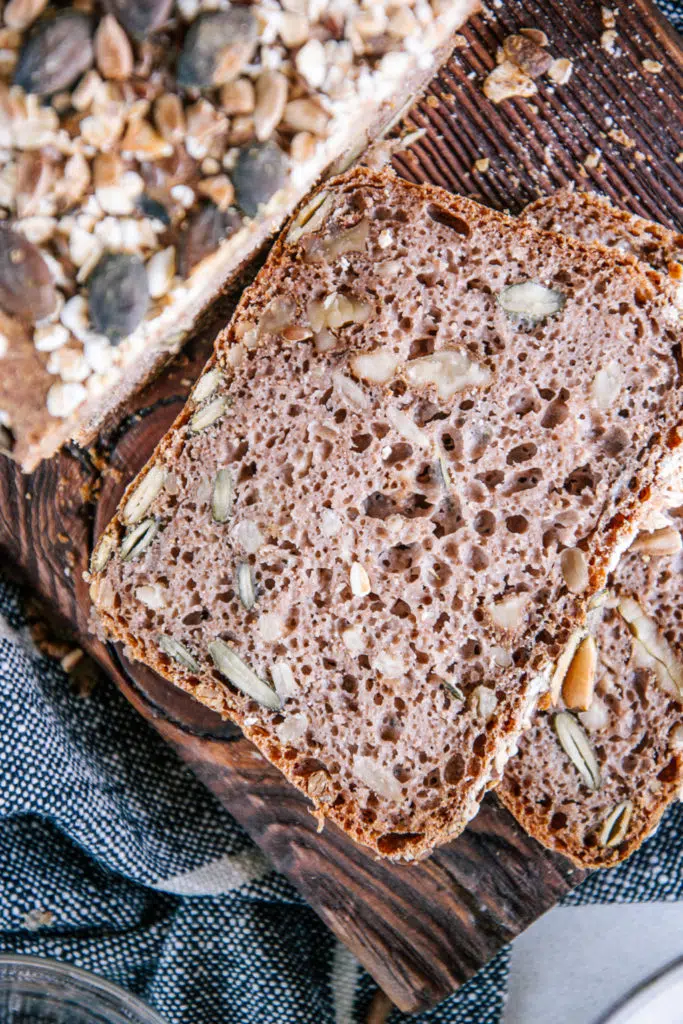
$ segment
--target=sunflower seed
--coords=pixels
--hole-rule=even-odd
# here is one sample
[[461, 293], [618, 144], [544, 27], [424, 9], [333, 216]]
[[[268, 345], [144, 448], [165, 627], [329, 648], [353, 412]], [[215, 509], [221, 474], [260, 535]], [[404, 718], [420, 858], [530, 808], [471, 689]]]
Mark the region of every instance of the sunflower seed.
[[9, 0], [4, 9], [4, 22], [6, 26], [17, 31], [23, 31], [39, 17], [47, 4], [47, 0]]
[[157, 464], [150, 470], [128, 499], [121, 514], [122, 520], [128, 525], [135, 525], [145, 514], [162, 489], [167, 478], [167, 470], [163, 465]]
[[600, 769], [595, 755], [583, 729], [575, 718], [569, 712], [560, 712], [554, 716], [554, 727], [560, 743], [565, 752], [574, 765], [589, 789], [598, 790], [601, 784]]
[[560, 312], [566, 303], [566, 296], [560, 291], [548, 288], [533, 281], [528, 281], [509, 286], [501, 291], [498, 297], [499, 304], [512, 319], [526, 322], [532, 325]]
[[106, 566], [118, 542], [114, 533], [104, 534], [95, 548], [91, 557], [90, 566], [91, 573], [100, 573]]
[[245, 7], [234, 7], [226, 11], [202, 14], [195, 19], [187, 33], [177, 67], [176, 78], [179, 86], [206, 88], [223, 84], [235, 78], [250, 59], [256, 47], [258, 31], [258, 24], [251, 10]]
[[240, 600], [244, 608], [249, 611], [253, 608], [256, 602], [256, 595], [251, 567], [248, 563], [244, 562], [238, 565], [237, 572], [237, 583]]
[[141, 39], [152, 33], [168, 20], [174, 0], [117, 0], [104, 0], [104, 8], [116, 18], [129, 34], [136, 38]]
[[262, 72], [256, 81], [255, 88], [256, 103], [253, 113], [255, 134], [258, 141], [264, 141], [268, 139], [282, 118], [287, 100], [288, 88], [288, 82], [286, 76], [280, 72], [267, 70]]
[[106, 15], [99, 23], [95, 36], [95, 57], [98, 70], [105, 79], [118, 80], [126, 80], [132, 75], [134, 61], [132, 47], [124, 30], [114, 17]]
[[279, 696], [266, 682], [259, 678], [228, 644], [220, 640], [215, 640], [208, 645], [209, 653], [218, 671], [246, 695], [254, 699], [263, 706], [275, 711], [280, 710], [282, 705]]
[[219, 396], [205, 406], [195, 412], [190, 421], [189, 426], [191, 431], [196, 433], [204, 430], [220, 419], [224, 414], [228, 407], [228, 402], [226, 398]]
[[140, 523], [127, 533], [121, 545], [120, 552], [120, 556], [123, 561], [130, 561], [135, 559], [141, 555], [150, 545], [158, 533], [159, 525], [155, 519], [149, 518]]
[[184, 667], [195, 673], [199, 673], [201, 669], [199, 663], [185, 646], [171, 636], [159, 634], [157, 638], [157, 642], [160, 649], [171, 658]]
[[100, 260], [87, 279], [89, 317], [95, 332], [106, 336], [114, 346], [132, 333], [144, 317], [149, 305], [149, 292], [145, 266], [140, 257], [123, 253], [107, 253]]
[[245, 215], [252, 218], [256, 216], [260, 206], [266, 203], [285, 183], [288, 163], [287, 158], [274, 141], [251, 143], [241, 148], [232, 174], [232, 179], [235, 190], [237, 203]]
[[50, 271], [38, 248], [21, 235], [3, 226], [0, 230], [0, 305], [7, 313], [32, 323], [43, 319], [53, 313], [57, 305], [57, 294]]
[[604, 822], [599, 837], [599, 842], [602, 847], [612, 848], [622, 844], [629, 827], [633, 811], [633, 802], [626, 800], [615, 806]]
[[30, 35], [22, 47], [14, 74], [14, 84], [19, 86], [26, 92], [41, 95], [48, 95], [68, 89], [93, 63], [94, 55], [91, 33], [92, 27], [90, 18], [80, 12], [67, 11], [50, 20], [42, 21]]
[[194, 267], [206, 257], [214, 253], [225, 239], [229, 238], [238, 231], [242, 223], [242, 218], [236, 210], [232, 209], [222, 211], [213, 203], [207, 203], [188, 218], [185, 227], [180, 236], [179, 251], [179, 273], [185, 278], [189, 276]]
[[562, 552], [560, 561], [562, 574], [568, 589], [573, 593], [579, 594], [584, 592], [589, 586], [590, 580], [588, 566], [584, 552], [579, 548], [567, 548]]
[[597, 648], [593, 636], [587, 636], [580, 643], [566, 673], [562, 688], [562, 697], [568, 708], [576, 710], [587, 711], [591, 706], [595, 684], [597, 661]]
[[191, 396], [194, 403], [198, 405], [210, 397], [217, 389], [223, 380], [223, 375], [218, 368], [214, 368], [201, 377], [195, 386]]
[[679, 553], [683, 545], [680, 532], [672, 526], [668, 526], [650, 532], [646, 531], [640, 534], [631, 546], [631, 550], [645, 555], [656, 556], [667, 556]]

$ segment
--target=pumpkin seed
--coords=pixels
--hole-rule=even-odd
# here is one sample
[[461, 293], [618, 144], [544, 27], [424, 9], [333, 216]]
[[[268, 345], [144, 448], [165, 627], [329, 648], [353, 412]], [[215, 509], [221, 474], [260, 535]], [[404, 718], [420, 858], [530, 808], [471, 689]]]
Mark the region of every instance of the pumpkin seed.
[[96, 332], [105, 336], [115, 345], [132, 333], [145, 316], [149, 303], [149, 292], [145, 266], [138, 256], [122, 253], [106, 253], [100, 260], [87, 279], [89, 317]]
[[219, 369], [214, 368], [199, 379], [192, 393], [192, 400], [197, 406], [210, 397], [216, 390], [224, 378]]
[[554, 727], [560, 743], [563, 749], [574, 765], [588, 787], [592, 790], [598, 790], [601, 784], [600, 769], [595, 755], [584, 731], [576, 719], [567, 712], [560, 712], [554, 716]]
[[215, 640], [208, 645], [209, 652], [217, 670], [246, 695], [257, 701], [261, 705], [275, 711], [280, 710], [282, 705], [277, 693], [265, 682], [256, 675], [253, 671], [237, 654], [229, 645], [220, 640]]
[[285, 184], [288, 162], [287, 157], [274, 141], [247, 144], [241, 148], [232, 174], [232, 179], [235, 190], [237, 204], [246, 216], [253, 218], [257, 215], [260, 206], [266, 203]]
[[49, 267], [37, 247], [17, 232], [3, 226], [0, 230], [0, 307], [9, 314], [20, 318], [29, 323], [34, 323], [53, 313], [57, 304], [57, 294]]
[[599, 842], [602, 847], [612, 848], [621, 844], [626, 836], [630, 823], [633, 811], [632, 801], [626, 800], [615, 806], [604, 822], [599, 837]]
[[103, 5], [106, 10], [113, 15], [129, 34], [138, 39], [142, 39], [156, 30], [169, 18], [173, 4], [173, 0], [105, 0]]
[[206, 88], [224, 84], [236, 77], [252, 56], [256, 46], [258, 31], [258, 24], [251, 10], [246, 7], [233, 7], [226, 11], [201, 14], [195, 19], [187, 33], [177, 67], [176, 78], [179, 86]]
[[207, 428], [222, 417], [227, 409], [229, 404], [226, 398], [219, 396], [206, 405], [201, 408], [191, 417], [189, 425], [192, 432], [200, 432]]
[[159, 464], [152, 467], [128, 499], [120, 516], [127, 525], [134, 525], [143, 517], [162, 489], [166, 480], [167, 474], [166, 468]]
[[212, 497], [212, 513], [214, 521], [221, 523], [226, 522], [232, 514], [232, 508], [234, 497], [234, 488], [232, 474], [229, 469], [220, 469], [216, 475], [213, 488]]
[[180, 235], [179, 246], [179, 271], [182, 277], [187, 278], [191, 272], [202, 260], [216, 251], [224, 240], [230, 237], [238, 231], [243, 220], [240, 215], [234, 208], [222, 212], [214, 203], [208, 203], [187, 218], [186, 225]]
[[195, 673], [199, 673], [201, 668], [198, 662], [187, 648], [173, 637], [163, 634], [159, 634], [157, 638], [157, 642], [160, 649], [171, 658], [184, 667]]
[[48, 95], [68, 89], [93, 63], [94, 56], [91, 19], [78, 11], [67, 11], [52, 19], [39, 22], [35, 29], [28, 37], [21, 50], [12, 81], [26, 92], [41, 95]]
[[135, 559], [141, 555], [150, 545], [158, 533], [159, 525], [155, 519], [149, 518], [140, 523], [127, 533], [121, 545], [120, 552], [120, 556], [123, 561], [130, 561]]

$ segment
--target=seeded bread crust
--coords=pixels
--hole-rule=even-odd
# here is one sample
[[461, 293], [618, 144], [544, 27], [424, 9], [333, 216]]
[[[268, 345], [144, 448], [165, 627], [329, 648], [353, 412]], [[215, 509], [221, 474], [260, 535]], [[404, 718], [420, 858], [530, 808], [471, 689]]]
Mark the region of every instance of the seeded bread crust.
[[[328, 96], [323, 86], [310, 87], [301, 75], [295, 96], [323, 106], [317, 109], [326, 125], [317, 135], [305, 131], [311, 151], [305, 159], [279, 153], [287, 168], [281, 187], [264, 202], [255, 217], [232, 206], [227, 211], [240, 226], [207, 247], [205, 256], [186, 274], [178, 267], [164, 294], [153, 296], [145, 319], [121, 342], [110, 346], [102, 335], [93, 343], [92, 324], [83, 323], [74, 333], [67, 318], [51, 317], [58, 329], [69, 326], [69, 340], [58, 350], [38, 350], [31, 344], [33, 325], [27, 327], [26, 343], [15, 348], [0, 380], [0, 451], [8, 451], [27, 473], [69, 439], [86, 446], [112, 420], [129, 397], [151, 380], [178, 351], [205, 309], [233, 282], [250, 258], [277, 232], [304, 195], [324, 176], [350, 164], [370, 141], [381, 135], [422, 91], [451, 51], [455, 34], [469, 16], [480, 8], [480, 0], [454, 0], [433, 10], [428, 24], [416, 25], [402, 38], [394, 38], [385, 60], [368, 57], [357, 39], [352, 60], [354, 71], [360, 69], [358, 84], [347, 70], [348, 97]], [[99, 219], [94, 187], [71, 203], [60, 194], [54, 211], [50, 191], [28, 209], [28, 216], [19, 216], [10, 187], [25, 156], [23, 139], [29, 131], [52, 132], [47, 142], [48, 161], [66, 145], [65, 153], [90, 160], [99, 156], [97, 143], [89, 147], [77, 136], [66, 144], [47, 116], [56, 114], [48, 104], [41, 121], [37, 96], [0, 81], [0, 126], [10, 156], [0, 180], [0, 203], [11, 211], [11, 226], [31, 238], [41, 219], [49, 222], [57, 212], [59, 224], [53, 239], [37, 242], [42, 253], [61, 266], [57, 283], [61, 301], [88, 293], [87, 280], [69, 237], [72, 226], [92, 234], [92, 224], [78, 225], [78, 215]], [[140, 155], [140, 167], [127, 151], [125, 171], [163, 180], [168, 164], [189, 165], [185, 176], [179, 171], [176, 186], [196, 195], [185, 225], [200, 208], [202, 175], [225, 179], [228, 191], [234, 166], [211, 172], [200, 171], [201, 159], [191, 160], [185, 149], [194, 141], [190, 127], [182, 131], [182, 146], [175, 138], [170, 156]], [[293, 16], [271, 5], [262, 10], [255, 3], [253, 7], [270, 26], [259, 31], [258, 44], [264, 52], [270, 51], [271, 63], [264, 56], [261, 67], [279, 66], [294, 81], [304, 38], [286, 48], [277, 31], [278, 19]], [[168, 231], [162, 231], [155, 249], [123, 246], [123, 252], [137, 254], [146, 260], [174, 244], [175, 219]], [[287, 148], [295, 130], [276, 121], [268, 136], [246, 132], [243, 145], [272, 136]], [[115, 59], [132, 46], [137, 59], [143, 36], [126, 41], [125, 31], [114, 21]], [[18, 48], [37, 35], [54, 12], [49, 12], [34, 25], [26, 25], [23, 35], [15, 33]], [[106, 75], [97, 88], [110, 90], [105, 99], [110, 105], [126, 73]], [[150, 50], [172, 47], [177, 39], [171, 31], [174, 43], [153, 33], [144, 41]], [[141, 124], [153, 135], [157, 147], [165, 145], [151, 111]], [[354, 33], [354, 19], [364, 13], [349, 5], [344, 29]], [[183, 21], [172, 3], [168, 4], [164, 20]], [[214, 91], [210, 93], [214, 117], [225, 117]], [[120, 146], [107, 143], [102, 151], [118, 159]], [[187, 107], [200, 95], [197, 89], [185, 95], [179, 90]], [[43, 160], [43, 151], [26, 142], [33, 159]], [[113, 223], [110, 236], [129, 218], [108, 217]], [[229, 117], [233, 135], [246, 116]], [[230, 143], [225, 155], [237, 156], [239, 141]], [[79, 105], [78, 117], [93, 112]], [[98, 75], [85, 63], [86, 76]], [[120, 115], [116, 110], [108, 115], [110, 122]], [[196, 105], [208, 107], [205, 95]], [[248, 71], [259, 89], [256, 72]], [[176, 263], [182, 260], [179, 242]], [[94, 27], [101, 32], [102, 18]], [[136, 76], [145, 74], [136, 66]]]
[[[356, 169], [321, 188], [282, 235], [255, 283], [248, 289], [187, 406], [128, 492], [94, 554], [91, 593], [103, 631], [145, 663], [239, 725], [273, 763], [312, 799], [316, 811], [382, 856], [412, 860], [463, 830], [492, 776], [500, 773], [566, 641], [679, 460], [680, 386], [674, 352], [679, 329], [657, 274], [643, 272], [634, 259], [551, 235], [433, 187], [412, 185], [389, 174]], [[217, 638], [230, 645], [265, 683], [275, 682], [281, 707], [274, 712], [249, 699], [212, 666], [206, 649]], [[615, 338], [629, 388], [620, 398], [628, 408], [629, 434], [616, 410], [596, 407], [605, 338]], [[507, 289], [530, 279], [558, 302], [557, 313], [532, 324], [506, 313]], [[215, 523], [215, 474], [227, 468], [235, 485], [229, 520]], [[158, 646], [160, 636], [184, 645], [196, 667], [185, 670]], [[133, 541], [124, 521], [153, 532], [136, 559], [121, 560]], [[282, 663], [292, 674], [283, 686]]]
[[[656, 828], [665, 810], [683, 792], [683, 723], [682, 696], [668, 672], [646, 654], [619, 611], [619, 599], [636, 600], [670, 646], [673, 657], [683, 666], [680, 590], [683, 556], [675, 551], [683, 510], [675, 507], [649, 524], [658, 535], [644, 534], [635, 550], [625, 553], [608, 584], [608, 605], [596, 615], [593, 631], [598, 651], [594, 704], [578, 718], [600, 766], [600, 788], [592, 791], [561, 747], [554, 725], [555, 714], [567, 709], [560, 696], [557, 706], [537, 713], [530, 729], [520, 739], [518, 754], [510, 760], [497, 794], [528, 832], [546, 846], [564, 854], [581, 868], [608, 867], [629, 857]], [[635, 255], [653, 267], [670, 273], [674, 262], [681, 258], [683, 237], [618, 210], [604, 200], [590, 194], [563, 192], [530, 205], [522, 216], [532, 223], [588, 241], [599, 241]], [[618, 805], [627, 804], [631, 815], [620, 841], [607, 846], [600, 840], [605, 821]], [[668, 547], [673, 553], [647, 553], [655, 545]]]

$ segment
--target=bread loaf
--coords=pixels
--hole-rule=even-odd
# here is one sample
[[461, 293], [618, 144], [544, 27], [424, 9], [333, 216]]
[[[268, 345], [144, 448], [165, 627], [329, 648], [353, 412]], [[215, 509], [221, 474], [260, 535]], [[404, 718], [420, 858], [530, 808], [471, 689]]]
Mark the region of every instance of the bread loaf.
[[[383, 856], [412, 859], [459, 832], [474, 813], [491, 777], [501, 770], [568, 637], [584, 621], [586, 608], [680, 458], [681, 387], [675, 353], [680, 333], [670, 300], [635, 260], [550, 234], [433, 187], [411, 185], [391, 174], [357, 170], [317, 191], [285, 230], [253, 286], [248, 289], [181, 415], [129, 490], [93, 554], [91, 593], [103, 630], [129, 653], [240, 725], [266, 756], [312, 799], [316, 811]], [[618, 355], [621, 377], [606, 377], [606, 368]]]
[[375, 137], [396, 120], [450, 52], [452, 37], [480, 0], [426, 0], [415, 9], [387, 0], [294, 5], [276, 0], [235, 4], [177, 0], [118, 0], [91, 13], [56, 3], [15, 3], [7, 12], [0, 84], [0, 311], [19, 322], [13, 331], [0, 327], [0, 445], [28, 470], [70, 438], [88, 444], [105, 421], [177, 351], [200, 314], [274, 232], [314, 184], [337, 163], [346, 166]]
[[[656, 827], [665, 809], [680, 795], [683, 784], [683, 634], [681, 628], [681, 539], [683, 486], [670, 499], [675, 507], [654, 519], [611, 575], [606, 592], [592, 615], [593, 658], [578, 658], [563, 686], [556, 685], [557, 703], [536, 715], [531, 728], [520, 738], [519, 753], [511, 759], [497, 792], [523, 826], [543, 844], [568, 856], [581, 868], [609, 866], [629, 856]], [[605, 242], [670, 274], [681, 253], [681, 236], [634, 217], [589, 194], [564, 192], [531, 205], [523, 219], [584, 240]], [[567, 739], [567, 727], [579, 734], [578, 745]], [[586, 766], [585, 747], [594, 766], [592, 775]], [[584, 641], [583, 655], [591, 642]]]

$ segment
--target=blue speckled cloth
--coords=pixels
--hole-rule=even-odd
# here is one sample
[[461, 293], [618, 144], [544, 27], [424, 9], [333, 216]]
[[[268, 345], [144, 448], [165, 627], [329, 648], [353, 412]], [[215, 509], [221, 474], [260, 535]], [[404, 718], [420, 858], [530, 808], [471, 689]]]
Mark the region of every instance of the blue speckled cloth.
[[[0, 578], [0, 952], [25, 953], [68, 961], [112, 979], [148, 1000], [170, 1024], [359, 1024], [364, 1021], [376, 987], [351, 954], [337, 942], [288, 882], [275, 872], [246, 835], [109, 683], [100, 683], [87, 697], [76, 694], [60, 666], [36, 652], [29, 638], [17, 591]], [[683, 806], [672, 807], [658, 832], [626, 865], [595, 875], [566, 899], [566, 903], [683, 899]], [[389, 1024], [410, 1020], [430, 1024], [498, 1024], [508, 968], [505, 950], [455, 995], [431, 1012], [412, 1018], [393, 1012]], [[661, 0], [660, 7], [678, 27], [683, 27], [683, 2]]]

